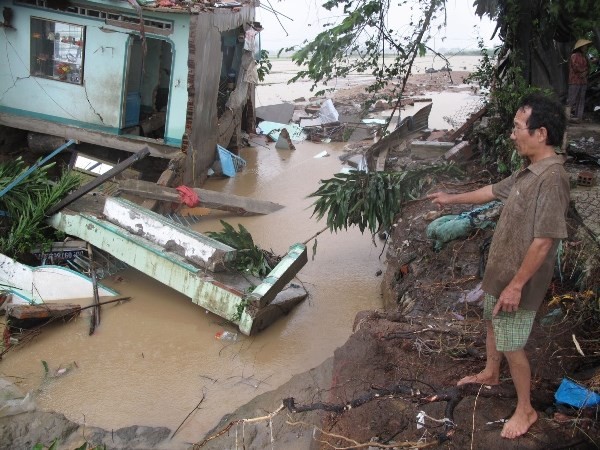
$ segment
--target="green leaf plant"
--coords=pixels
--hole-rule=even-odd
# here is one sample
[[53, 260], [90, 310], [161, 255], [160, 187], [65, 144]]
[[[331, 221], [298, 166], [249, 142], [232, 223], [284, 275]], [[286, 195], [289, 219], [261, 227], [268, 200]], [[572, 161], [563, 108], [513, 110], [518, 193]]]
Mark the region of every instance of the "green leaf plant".
[[[40, 167], [27, 176], [0, 198], [0, 209], [5, 215], [0, 218], [0, 251], [6, 255], [18, 259], [35, 247], [48, 248], [55, 239], [54, 230], [46, 224], [45, 211], [61, 200], [71, 191], [80, 185], [80, 177], [73, 172], [65, 172], [56, 181], [51, 178], [49, 171], [55, 164], [51, 163]], [[20, 157], [0, 164], [0, 190], [4, 189], [28, 168]]]
[[313, 215], [319, 220], [325, 217], [328, 228], [332, 231], [338, 231], [353, 226], [358, 226], [361, 232], [368, 230], [373, 234], [390, 228], [395, 222], [395, 216], [401, 212], [402, 205], [408, 201], [419, 199], [425, 187], [433, 182], [433, 175], [440, 174], [456, 175], [461, 172], [454, 164], [443, 164], [398, 172], [371, 172], [353, 171], [349, 173], [338, 173], [332, 178], [323, 181], [318, 190], [308, 196], [315, 197]]

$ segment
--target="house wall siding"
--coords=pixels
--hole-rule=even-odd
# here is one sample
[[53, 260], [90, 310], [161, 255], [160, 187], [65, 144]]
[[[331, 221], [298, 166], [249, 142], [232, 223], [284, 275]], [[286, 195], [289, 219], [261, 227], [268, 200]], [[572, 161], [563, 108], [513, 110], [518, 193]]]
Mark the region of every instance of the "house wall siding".
[[[1, 1], [0, 5], [9, 4], [14, 12], [13, 25], [15, 29], [3, 28], [0, 34], [0, 111], [98, 130], [118, 133], [122, 122], [125, 74], [129, 37], [134, 34], [139, 35], [137, 31], [107, 24], [104, 20], [92, 19], [79, 15], [20, 5]], [[86, 26], [86, 34], [83, 85], [72, 84], [51, 79], [30, 76], [30, 24], [32, 17]], [[144, 11], [144, 17], [172, 21], [172, 33], [165, 36], [146, 32], [146, 36], [169, 41], [172, 45], [173, 59], [171, 73], [170, 95], [164, 141], [172, 145], [180, 146], [185, 124], [185, 107], [187, 100], [187, 64], [188, 52], [187, 45], [190, 18], [189, 14], [149, 13]], [[106, 10], [117, 11], [114, 2], [95, 2], [77, 3]], [[120, 2], [121, 9], [129, 14], [138, 14], [126, 3]]]
[[254, 20], [255, 10], [253, 6], [245, 6], [235, 13], [229, 10], [217, 11], [210, 14], [200, 14], [194, 17], [192, 26], [193, 46], [194, 50], [188, 63], [190, 74], [194, 81], [194, 101], [192, 106], [188, 104], [187, 135], [189, 139], [184, 175], [184, 183], [198, 185], [202, 182], [207, 170], [214, 161], [216, 156], [216, 147], [219, 137], [219, 129], [217, 105], [218, 89], [223, 56], [221, 48], [221, 32], [231, 30]]

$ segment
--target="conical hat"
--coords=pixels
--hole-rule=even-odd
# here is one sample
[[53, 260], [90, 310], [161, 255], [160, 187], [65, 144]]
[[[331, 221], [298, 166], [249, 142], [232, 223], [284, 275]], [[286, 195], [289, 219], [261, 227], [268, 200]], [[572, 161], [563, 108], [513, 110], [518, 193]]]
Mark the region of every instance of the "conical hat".
[[573, 50], [575, 50], [586, 45], [591, 44], [592, 44], [592, 41], [585, 39], [579, 39], [575, 44]]

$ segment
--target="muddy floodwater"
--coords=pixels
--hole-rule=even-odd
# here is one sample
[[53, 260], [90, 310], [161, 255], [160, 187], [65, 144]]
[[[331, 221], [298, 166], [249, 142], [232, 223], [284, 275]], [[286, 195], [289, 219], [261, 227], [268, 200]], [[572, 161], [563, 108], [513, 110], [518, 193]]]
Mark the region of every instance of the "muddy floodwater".
[[[47, 327], [33, 342], [8, 353], [0, 363], [0, 374], [17, 383], [23, 391], [34, 391], [39, 408], [61, 412], [73, 421], [110, 430], [130, 425], [165, 426], [174, 430], [191, 414], [172, 441], [172, 448], [182, 448], [201, 439], [223, 416], [260, 394], [280, 386], [293, 375], [317, 366], [349, 337], [356, 312], [381, 307], [379, 269], [383, 270], [382, 242], [374, 246], [370, 235], [352, 229], [334, 234], [326, 232], [317, 237], [316, 256], [311, 260], [313, 241], [309, 243], [309, 261], [299, 273], [296, 281], [304, 285], [310, 296], [289, 314], [255, 337], [240, 336], [234, 343], [215, 340], [215, 334], [223, 329], [235, 331], [226, 321], [193, 304], [189, 299], [135, 270], [127, 269], [102, 282], [124, 295], [131, 296], [130, 302], [102, 307], [102, 323], [93, 336], [88, 336], [89, 316], [85, 314], [70, 323]], [[216, 212], [205, 217], [194, 228], [199, 231], [221, 231], [220, 218], [235, 226], [243, 224], [261, 247], [283, 255], [291, 244], [305, 241], [325, 226], [311, 217], [311, 200], [306, 196], [316, 190], [321, 179], [328, 178], [340, 170], [343, 144], [298, 143], [295, 151], [277, 150], [262, 137], [251, 136], [252, 147], [242, 149], [239, 155], [247, 161], [247, 167], [234, 178], [209, 180], [204, 188], [281, 203], [285, 208], [268, 216], [240, 217]], [[264, 105], [309, 94], [309, 84], [292, 89], [280, 80], [288, 68], [275, 65], [272, 83], [258, 91], [256, 103]], [[442, 94], [439, 105], [444, 104], [431, 118], [438, 127], [443, 127], [443, 115], [451, 115], [477, 97], [462, 92]], [[62, 377], [44, 377], [43, 360], [47, 363], [52, 375], [59, 368], [70, 368]], [[329, 157], [314, 158], [325, 149]]]
[[[75, 422], [112, 429], [135, 424], [177, 428], [187, 415], [204, 399], [176, 436], [174, 446], [199, 440], [222, 417], [261, 393], [278, 387], [292, 376], [318, 365], [348, 338], [356, 311], [380, 307], [379, 278], [381, 243], [374, 247], [369, 236], [353, 230], [336, 234], [326, 233], [319, 235], [315, 259], [309, 261], [298, 277], [311, 295], [291, 313], [254, 338], [240, 336], [236, 343], [226, 343], [215, 339], [215, 333], [223, 329], [235, 330], [222, 319], [193, 304], [190, 300], [137, 271], [129, 269], [106, 281], [107, 285], [133, 298], [128, 304], [102, 307], [102, 324], [93, 336], [88, 335], [88, 316], [84, 315], [72, 323], [48, 328], [31, 344], [9, 353], [0, 364], [2, 375], [14, 378], [24, 391], [37, 390], [38, 407], [61, 412]], [[248, 163], [247, 168], [233, 179], [209, 181], [205, 188], [274, 201], [286, 207], [268, 216], [242, 218], [225, 214], [205, 217], [196, 229], [221, 231], [220, 218], [236, 226], [241, 222], [261, 246], [283, 255], [291, 244], [304, 241], [325, 226], [311, 218], [311, 201], [305, 197], [317, 188], [320, 180], [340, 170], [339, 148], [303, 142], [295, 151], [282, 151], [259, 146], [243, 149], [241, 155]], [[47, 362], [51, 370], [76, 364], [68, 373], [58, 378], [44, 381], [42, 360]], [[331, 157], [313, 158], [326, 148]]]

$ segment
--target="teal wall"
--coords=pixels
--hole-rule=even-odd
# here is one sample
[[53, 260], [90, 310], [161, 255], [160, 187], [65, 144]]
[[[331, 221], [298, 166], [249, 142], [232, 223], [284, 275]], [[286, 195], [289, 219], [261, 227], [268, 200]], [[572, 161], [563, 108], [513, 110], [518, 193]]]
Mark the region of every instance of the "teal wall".
[[[118, 133], [122, 122], [125, 72], [130, 36], [140, 33], [120, 27], [107, 25], [104, 19], [95, 19], [79, 15], [20, 5], [1, 0], [0, 7], [9, 6], [14, 10], [13, 25], [15, 29], [0, 28], [0, 111], [76, 125], [86, 128], [97, 129]], [[29, 70], [30, 58], [30, 17], [66, 22], [86, 27], [83, 86], [50, 79], [30, 76]], [[144, 10], [144, 18], [165, 20], [173, 22], [172, 34], [165, 36], [146, 32], [147, 37], [171, 42], [173, 53], [170, 84], [170, 94], [165, 135], [165, 142], [179, 146], [184, 131], [187, 100], [187, 69], [189, 28], [190, 17], [186, 14], [152, 13]], [[81, 3], [81, 5], [104, 10], [118, 11], [117, 7], [134, 15], [138, 15], [127, 2], [100, 1]]]

